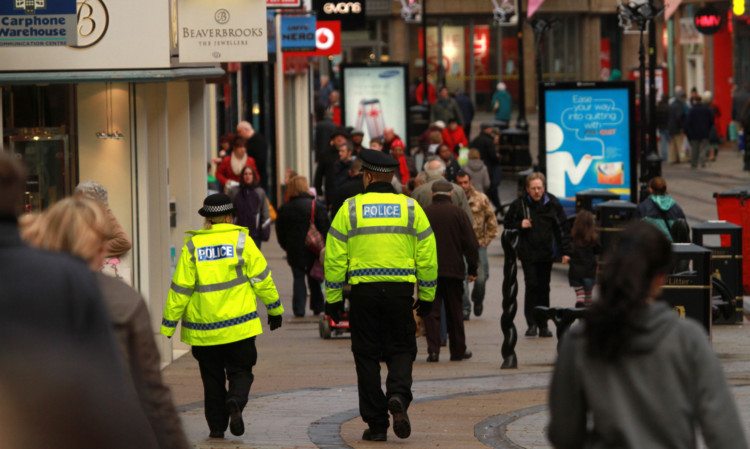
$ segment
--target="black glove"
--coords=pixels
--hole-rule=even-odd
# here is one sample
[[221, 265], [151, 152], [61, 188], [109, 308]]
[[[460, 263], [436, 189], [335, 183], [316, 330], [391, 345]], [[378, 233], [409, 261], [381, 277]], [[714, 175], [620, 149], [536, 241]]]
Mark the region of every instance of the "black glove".
[[344, 305], [343, 301], [339, 301], [334, 303], [325, 303], [325, 313], [332, 319], [334, 323], [338, 323], [343, 318], [341, 318], [344, 311]]
[[269, 315], [268, 318], [268, 323], [270, 327], [271, 332], [272, 331], [278, 328], [282, 327], [282, 316], [280, 315]]
[[422, 317], [426, 317], [430, 312], [432, 308], [432, 302], [422, 301], [424, 300], [418, 300], [413, 308], [418, 311], [417, 312], [417, 316]]

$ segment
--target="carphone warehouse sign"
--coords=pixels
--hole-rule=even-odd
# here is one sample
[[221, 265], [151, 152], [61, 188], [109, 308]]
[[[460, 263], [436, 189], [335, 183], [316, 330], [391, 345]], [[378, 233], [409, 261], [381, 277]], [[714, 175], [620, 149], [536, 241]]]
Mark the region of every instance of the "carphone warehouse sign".
[[0, 3], [0, 46], [64, 46], [77, 44], [77, 33], [76, 0], [5, 0]]

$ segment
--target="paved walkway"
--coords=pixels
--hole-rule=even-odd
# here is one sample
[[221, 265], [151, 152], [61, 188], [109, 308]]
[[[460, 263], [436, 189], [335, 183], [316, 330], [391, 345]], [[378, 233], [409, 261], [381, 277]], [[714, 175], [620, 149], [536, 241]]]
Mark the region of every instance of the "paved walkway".
[[[501, 246], [498, 240], [489, 247], [491, 271], [484, 315], [466, 322], [467, 342], [475, 357], [464, 362], [448, 362], [447, 350], [440, 363], [425, 363], [426, 345], [424, 338], [419, 339], [419, 352], [414, 369], [414, 402], [410, 409], [413, 431], [410, 439], [398, 440], [390, 430], [387, 443], [371, 443], [360, 440], [365, 425], [358, 416], [355, 373], [347, 335], [326, 341], [319, 338], [317, 317], [292, 318], [289, 311], [281, 329], [272, 333], [267, 332], [258, 338], [259, 361], [249, 403], [245, 411], [246, 433], [241, 438], [227, 434], [227, 440], [209, 440], [203, 415], [201, 383], [196, 361], [188, 354], [165, 369], [165, 377], [172, 388], [190, 440], [199, 448], [436, 448], [549, 448], [545, 437], [547, 388], [555, 358], [556, 339], [520, 338], [516, 349], [520, 366], [514, 370], [500, 370], [502, 336], [499, 326], [503, 259]], [[664, 172], [672, 194], [685, 210], [693, 224], [717, 218], [713, 192], [740, 186], [750, 186], [750, 176], [742, 170], [737, 152], [727, 149], [720, 153], [719, 160], [705, 170], [691, 170], [683, 166], [664, 166]], [[733, 387], [733, 392], [750, 436], [750, 325], [715, 326], [713, 333], [713, 343]], [[273, 241], [263, 246], [284, 304], [290, 309], [292, 276], [278, 245]], [[553, 269], [552, 306], [569, 306], [575, 298], [567, 282], [567, 268], [561, 265]], [[506, 179], [502, 187], [503, 200], [509, 201], [515, 193], [515, 180]], [[514, 323], [520, 331], [526, 329], [520, 312]], [[523, 282], [519, 282], [519, 298], [523, 298]]]

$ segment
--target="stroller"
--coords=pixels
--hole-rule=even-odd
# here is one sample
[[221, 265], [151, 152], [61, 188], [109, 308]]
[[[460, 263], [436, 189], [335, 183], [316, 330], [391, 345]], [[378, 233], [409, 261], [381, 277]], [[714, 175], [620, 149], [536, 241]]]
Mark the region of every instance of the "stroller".
[[319, 333], [321, 338], [325, 339], [329, 339], [333, 336], [339, 336], [350, 331], [349, 320], [349, 304], [348, 299], [351, 291], [351, 287], [349, 284], [345, 284], [343, 288], [342, 293], [344, 304], [344, 311], [339, 322], [335, 323], [331, 318], [331, 317], [324, 313], [319, 323]]

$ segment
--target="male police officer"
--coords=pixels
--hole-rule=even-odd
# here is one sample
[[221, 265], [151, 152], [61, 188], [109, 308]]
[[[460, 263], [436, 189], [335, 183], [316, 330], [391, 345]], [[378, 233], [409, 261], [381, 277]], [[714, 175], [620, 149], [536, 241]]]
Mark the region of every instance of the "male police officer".
[[[181, 340], [193, 346], [192, 353], [198, 361], [204, 387], [205, 415], [212, 438], [223, 438], [228, 422], [232, 435], [244, 434], [242, 410], [246, 404], [253, 379], [252, 369], [257, 359], [255, 336], [263, 333], [257, 308], [256, 296], [262, 300], [268, 312], [268, 321], [271, 331], [281, 326], [283, 309], [266, 260], [248, 236], [248, 229], [231, 224], [234, 207], [230, 198], [223, 194], [213, 194], [206, 198], [199, 214], [207, 219], [205, 230], [190, 231], [176, 268], [164, 312], [160, 333], [170, 337], [174, 334], [178, 321], [182, 318]], [[226, 386], [227, 378], [229, 382], [228, 392]]]
[[[414, 284], [418, 284], [417, 313], [421, 316], [428, 314], [434, 298], [437, 279], [437, 255], [434, 235], [422, 208], [412, 199], [396, 193], [390, 181], [399, 165], [398, 161], [381, 152], [365, 149], [360, 153], [364, 174], [365, 193], [346, 200], [335, 217], [327, 237], [325, 264], [325, 272], [327, 299], [326, 313], [338, 322], [343, 311], [342, 290], [345, 280], [352, 285], [349, 315], [354, 358], [357, 372], [360, 410], [362, 418], [370, 427], [363, 432], [363, 440], [386, 441], [389, 424], [388, 411], [393, 415], [394, 432], [400, 438], [407, 438], [411, 431], [407, 410], [412, 398], [412, 365], [417, 353], [414, 318], [412, 313]], [[386, 394], [381, 389], [380, 360], [387, 364]]]

